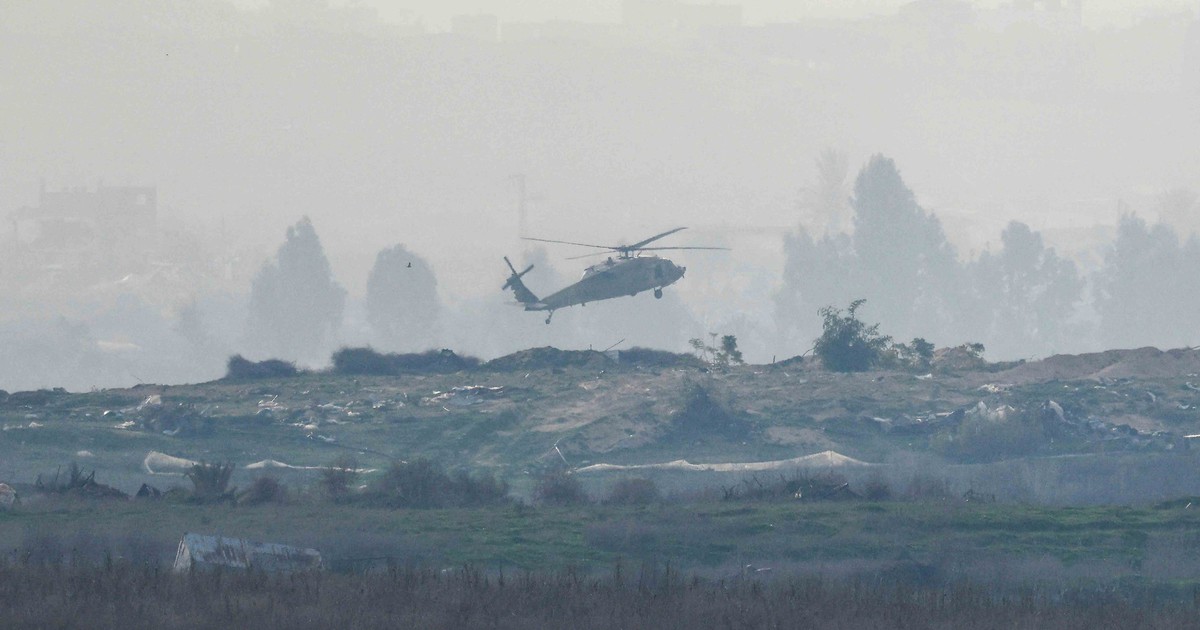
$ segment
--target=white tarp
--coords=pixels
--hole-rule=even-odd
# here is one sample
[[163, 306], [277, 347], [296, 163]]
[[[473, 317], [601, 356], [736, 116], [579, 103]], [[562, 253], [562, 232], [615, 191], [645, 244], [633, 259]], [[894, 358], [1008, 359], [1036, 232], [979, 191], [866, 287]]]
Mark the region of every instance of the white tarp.
[[758, 462], [693, 464], [685, 460], [678, 460], [662, 463], [633, 465], [595, 464], [580, 468], [575, 472], [597, 472], [647, 470], [669, 470], [727, 472], [747, 472], [785, 469], [799, 467], [832, 466], [869, 466], [873, 464], [851, 458], [831, 450], [827, 450], [819, 453], [790, 459]]

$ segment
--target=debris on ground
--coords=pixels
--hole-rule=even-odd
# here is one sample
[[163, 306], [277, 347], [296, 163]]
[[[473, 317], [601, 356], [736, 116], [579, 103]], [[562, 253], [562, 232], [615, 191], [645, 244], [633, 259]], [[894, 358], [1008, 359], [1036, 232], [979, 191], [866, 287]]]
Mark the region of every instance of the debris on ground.
[[175, 572], [205, 569], [239, 569], [278, 573], [319, 570], [323, 567], [320, 552], [314, 549], [294, 547], [275, 543], [262, 543], [236, 538], [185, 533], [180, 542], [173, 568]]
[[447, 391], [434, 391], [432, 395], [421, 399], [422, 405], [435, 405], [459, 407], [471, 406], [481, 404], [487, 401], [502, 398], [505, 393], [505, 386], [492, 386], [468, 385], [454, 387]]
[[156, 500], [162, 498], [162, 492], [157, 488], [148, 484], [143, 483], [137, 492], [133, 497], [137, 500]]
[[0, 482], [0, 511], [6, 511], [10, 510], [18, 504], [18, 496], [15, 490], [10, 486]]
[[198, 462], [178, 457], [172, 456], [156, 451], [149, 451], [143, 462], [143, 468], [148, 474], [157, 475], [182, 475], [191, 470]]
[[65, 479], [61, 474], [60, 468], [50, 480], [43, 480], [43, 476], [39, 474], [35, 481], [35, 488], [37, 492], [44, 494], [52, 494], [69, 495], [81, 497], [108, 499], [127, 499], [128, 495], [118, 489], [95, 481], [95, 470], [85, 475], [76, 463], [72, 463], [68, 470]]
[[209, 416], [211, 407], [198, 408], [192, 403], [165, 404], [159, 394], [149, 396], [135, 407], [119, 410], [108, 410], [102, 413], [102, 417], [114, 419], [130, 418], [117, 423], [114, 428], [159, 433], [169, 436], [187, 437], [211, 435], [214, 430], [214, 420]]

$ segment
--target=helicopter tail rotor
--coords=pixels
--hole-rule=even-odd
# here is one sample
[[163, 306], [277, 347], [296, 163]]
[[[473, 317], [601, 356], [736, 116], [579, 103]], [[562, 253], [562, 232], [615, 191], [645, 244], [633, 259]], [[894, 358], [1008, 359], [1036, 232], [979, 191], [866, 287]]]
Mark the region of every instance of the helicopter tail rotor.
[[504, 256], [504, 260], [511, 272], [510, 276], [502, 287], [502, 290], [513, 289], [516, 298], [520, 303], [524, 304], [537, 303], [539, 300], [524, 284], [521, 278], [535, 267], [531, 264], [522, 271], [518, 273], [508, 258]]

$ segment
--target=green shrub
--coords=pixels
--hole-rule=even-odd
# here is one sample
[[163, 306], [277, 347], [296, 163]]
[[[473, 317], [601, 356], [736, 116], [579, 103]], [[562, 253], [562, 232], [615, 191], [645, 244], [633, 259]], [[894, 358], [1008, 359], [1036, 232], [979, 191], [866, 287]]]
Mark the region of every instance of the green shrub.
[[730, 410], [730, 405], [713, 395], [708, 387], [695, 382], [687, 382], [682, 408], [671, 417], [672, 429], [677, 436], [686, 439], [704, 439], [715, 436], [731, 440], [742, 440], [750, 433], [750, 426], [744, 419]]
[[333, 371], [338, 374], [355, 375], [396, 375], [410, 373], [428, 374], [433, 373], [450, 373], [477, 368], [481, 364], [477, 358], [459, 355], [448, 349], [406, 354], [380, 353], [368, 347], [342, 348], [332, 355]]
[[262, 476], [255, 479], [248, 488], [238, 495], [237, 500], [238, 505], [259, 505], [267, 503], [285, 503], [287, 499], [287, 488], [279, 479], [273, 476]]
[[934, 435], [930, 445], [932, 450], [944, 456], [971, 462], [987, 462], [1005, 458], [1025, 456], [1037, 453], [1048, 443], [1051, 436], [1043, 422], [1031, 413], [1014, 412], [999, 420], [969, 415], [956, 426]]
[[661, 497], [661, 492], [653, 480], [644, 478], [629, 478], [618, 480], [612, 484], [604, 502], [608, 504], [621, 505], [646, 505], [659, 501]]
[[236, 488], [228, 488], [234, 467], [232, 463], [221, 464], [217, 463], [213, 464], [201, 462], [193, 465], [189, 471], [183, 475], [194, 485], [190, 500], [197, 503], [207, 503], [233, 501], [235, 497]]
[[256, 362], [246, 359], [240, 355], [234, 355], [227, 361], [227, 370], [224, 380], [237, 381], [276, 378], [285, 378], [297, 376], [300, 372], [293, 363], [276, 359], [270, 359]]
[[866, 302], [862, 298], [852, 302], [846, 311], [827, 305], [818, 312], [824, 318], [822, 335], [815, 341], [814, 352], [827, 369], [840, 372], [852, 372], [869, 370], [880, 362], [891, 342], [891, 338], [878, 333], [879, 324], [867, 325], [856, 317], [857, 310]]
[[625, 365], [643, 367], [677, 367], [684, 368], [691, 367], [696, 368], [705, 366], [704, 362], [694, 355], [640, 347], [634, 347], [627, 350], [621, 350], [618, 354], [620, 364]]
[[428, 459], [419, 459], [412, 462], [395, 462], [367, 489], [366, 498], [371, 504], [397, 508], [434, 508], [496, 505], [506, 501], [509, 487], [489, 473], [474, 477], [462, 470], [451, 475]]
[[564, 468], [559, 467], [545, 471], [539, 478], [533, 493], [535, 502], [543, 505], [554, 506], [564, 506], [585, 504], [590, 502], [590, 498], [577, 478]]
[[353, 487], [359, 476], [359, 464], [357, 459], [347, 454], [338, 457], [322, 470], [320, 483], [328, 496], [335, 501], [345, 500], [351, 495]]
[[899, 367], [923, 371], [931, 369], [935, 348], [933, 344], [920, 337], [914, 339], [908, 344], [895, 344], [892, 350]]

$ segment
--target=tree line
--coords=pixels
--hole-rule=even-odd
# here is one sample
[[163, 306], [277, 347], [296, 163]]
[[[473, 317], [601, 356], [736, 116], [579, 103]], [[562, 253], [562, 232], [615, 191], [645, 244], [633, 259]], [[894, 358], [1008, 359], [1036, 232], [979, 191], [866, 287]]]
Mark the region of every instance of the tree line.
[[1024, 223], [1012, 220], [1001, 233], [999, 250], [987, 250], [973, 260], [964, 260], [947, 238], [937, 216], [920, 205], [892, 159], [875, 154], [859, 172], [850, 190], [845, 190], [846, 162], [832, 151], [818, 158], [818, 182], [804, 201], [810, 215], [822, 218], [823, 224], [801, 229], [786, 238], [783, 285], [776, 295], [776, 318], [781, 336], [795, 344], [808, 343], [820, 334], [822, 308], [863, 300], [867, 319], [882, 322], [887, 333], [897, 338], [927, 337], [941, 345], [981, 342], [999, 358], [1020, 358], [1091, 349], [1096, 343], [1107, 348], [1144, 346], [1181, 347], [1196, 343], [1192, 325], [1200, 311], [1200, 295], [1192, 287], [1200, 269], [1200, 244], [1194, 236], [1183, 240], [1168, 224], [1151, 224], [1132, 212], [1122, 214], [1113, 241], [1104, 249], [1101, 266], [1089, 275], [1045, 243], [1042, 235]]

